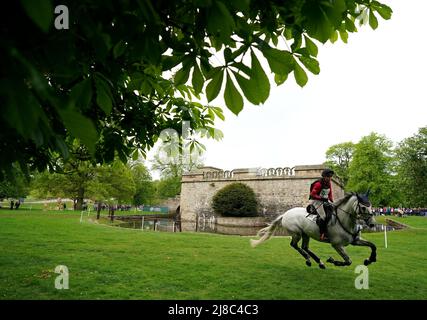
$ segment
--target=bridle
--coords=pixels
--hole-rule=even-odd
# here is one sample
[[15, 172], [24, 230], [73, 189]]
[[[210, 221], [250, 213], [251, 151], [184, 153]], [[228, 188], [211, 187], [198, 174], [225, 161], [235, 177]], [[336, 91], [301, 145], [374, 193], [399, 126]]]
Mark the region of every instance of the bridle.
[[353, 218], [353, 215], [349, 212], [343, 209], [339, 206], [335, 206], [334, 214], [335, 214], [336, 219], [343, 230], [349, 234], [354, 238], [356, 237], [359, 232], [360, 231], [357, 231], [353, 233], [347, 230], [340, 220], [339, 216], [337, 211], [338, 209], [349, 215], [351, 219], [357, 220], [358, 217], [362, 217], [366, 224], [368, 224], [368, 219], [369, 221], [370, 217], [363, 218], [364, 215], [360, 212], [362, 212], [362, 206], [366, 208], [369, 207], [362, 203], [361, 202], [359, 197], [357, 194], [353, 194], [354, 197], [355, 195], [357, 199], [356, 216], [357, 217]]

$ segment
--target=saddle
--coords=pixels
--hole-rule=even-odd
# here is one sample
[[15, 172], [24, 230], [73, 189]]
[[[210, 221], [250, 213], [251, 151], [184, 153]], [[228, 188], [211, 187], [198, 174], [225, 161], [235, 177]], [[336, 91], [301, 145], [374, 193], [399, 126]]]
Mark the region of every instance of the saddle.
[[[313, 222], [314, 220], [319, 227], [323, 219], [320, 219], [320, 216], [316, 209], [314, 205], [310, 204], [306, 207], [306, 210], [308, 214], [306, 217], [308, 218], [309, 216], [313, 215], [315, 216], [313, 220]], [[331, 218], [333, 213], [333, 209], [332, 205], [328, 204], [326, 205], [324, 205], [325, 214], [326, 214], [325, 224], [327, 225]]]

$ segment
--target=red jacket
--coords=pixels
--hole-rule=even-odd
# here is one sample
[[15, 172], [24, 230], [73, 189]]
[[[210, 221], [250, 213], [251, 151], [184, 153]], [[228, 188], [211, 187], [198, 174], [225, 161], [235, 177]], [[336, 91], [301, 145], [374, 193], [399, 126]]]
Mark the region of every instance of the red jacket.
[[323, 184], [325, 183], [321, 181], [318, 181], [314, 183], [312, 190], [310, 193], [311, 200], [312, 199], [320, 200], [323, 198], [320, 196], [322, 189], [329, 189], [328, 198], [332, 203], [333, 201], [332, 190], [332, 186], [330, 181], [328, 185]]

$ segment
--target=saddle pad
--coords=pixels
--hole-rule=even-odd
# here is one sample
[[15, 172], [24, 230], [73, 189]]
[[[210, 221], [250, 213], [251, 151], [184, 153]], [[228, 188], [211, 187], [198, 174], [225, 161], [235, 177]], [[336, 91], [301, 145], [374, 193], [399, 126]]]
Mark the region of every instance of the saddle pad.
[[313, 214], [309, 214], [311, 215], [306, 216], [306, 218], [314, 222], [318, 221], [317, 220], [317, 215]]

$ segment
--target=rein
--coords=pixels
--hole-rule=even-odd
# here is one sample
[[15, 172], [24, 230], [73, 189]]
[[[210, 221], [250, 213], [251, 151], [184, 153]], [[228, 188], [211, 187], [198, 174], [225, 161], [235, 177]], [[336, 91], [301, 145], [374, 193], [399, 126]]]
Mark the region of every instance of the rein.
[[[339, 209], [340, 210], [347, 214], [352, 218], [351, 214], [343, 209], [337, 206], [335, 212], [335, 216], [339, 224], [343, 230], [349, 234], [354, 238], [356, 237], [359, 232], [357, 231], [354, 233], [351, 232], [347, 230], [340, 220], [339, 217], [337, 210]], [[360, 211], [359, 203], [359, 199], [358, 202], [357, 207]]]

